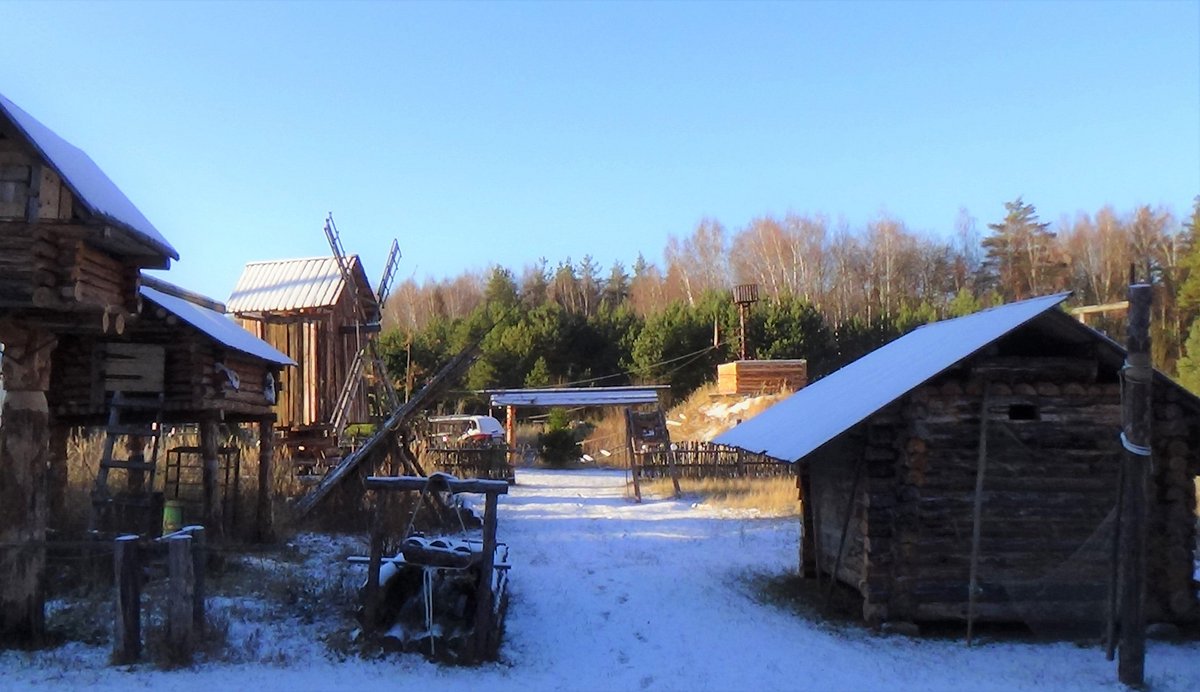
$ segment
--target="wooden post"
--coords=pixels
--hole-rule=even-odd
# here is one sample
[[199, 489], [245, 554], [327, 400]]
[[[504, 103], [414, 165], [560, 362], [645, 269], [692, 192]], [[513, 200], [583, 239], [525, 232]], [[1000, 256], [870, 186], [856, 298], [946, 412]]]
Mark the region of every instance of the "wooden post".
[[256, 509], [256, 521], [255, 537], [260, 542], [269, 542], [274, 539], [272, 498], [273, 492], [274, 434], [274, 416], [262, 419], [259, 423], [259, 453], [258, 486]]
[[811, 493], [811, 480], [807, 470], [802, 468], [798, 474], [798, 486], [800, 490], [801, 508], [801, 515], [800, 519], [802, 528], [800, 546], [800, 576], [804, 578], [813, 578], [817, 577], [815, 549], [815, 531], [813, 505]]
[[0, 343], [4, 344], [2, 368], [6, 393], [0, 414], [0, 544], [18, 547], [0, 547], [0, 644], [38, 645], [44, 634], [46, 500], [49, 412], [46, 397], [49, 381], [52, 350], [57, 342], [51, 335], [37, 328], [0, 320]]
[[48, 516], [47, 525], [51, 528], [61, 529], [66, 516], [66, 493], [69, 482], [67, 454], [70, 427], [57, 422], [51, 418], [49, 432], [47, 489], [48, 499]]
[[515, 467], [516, 463], [516, 434], [515, 430], [516, 422], [516, 406], [507, 404], [506, 409], [505, 432], [506, 442], [508, 449], [508, 459], [510, 466]]
[[367, 582], [365, 586], [364, 603], [364, 615], [363, 630], [368, 635], [373, 634], [377, 623], [377, 612], [380, 595], [380, 576], [382, 556], [383, 539], [382, 512], [379, 505], [384, 501], [385, 492], [375, 492], [376, 505], [372, 515]]
[[865, 458], [860, 458], [857, 464], [850, 494], [847, 501], [846, 512], [832, 573], [826, 594], [826, 605], [831, 602], [834, 588], [837, 580], [837, 574], [840, 570], [849, 528], [854, 511], [856, 497], [863, 473], [865, 462]]
[[194, 640], [194, 577], [191, 535], [177, 535], [168, 540], [167, 640], [166, 645], [168, 659], [173, 663], [180, 665], [191, 664]]
[[1122, 461], [1123, 479], [1122, 491], [1121, 552], [1122, 568], [1118, 676], [1123, 685], [1138, 686], [1144, 685], [1145, 639], [1145, 579], [1146, 573], [1147, 505], [1146, 490], [1151, 461], [1151, 386], [1153, 371], [1151, 363], [1149, 326], [1151, 302], [1151, 285], [1136, 284], [1129, 287], [1129, 303], [1126, 364], [1124, 368], [1123, 417], [1122, 443], [1126, 451]]
[[116, 594], [114, 604], [114, 634], [112, 663], [116, 665], [130, 664], [139, 660], [141, 655], [140, 605], [141, 591], [141, 579], [140, 550], [137, 535], [125, 535], [116, 539], [114, 546], [114, 569], [116, 584]]
[[488, 648], [488, 642], [492, 640], [491, 630], [494, 626], [494, 597], [492, 586], [495, 553], [497, 545], [498, 496], [494, 491], [485, 494], [485, 507], [482, 531], [483, 544], [479, 583], [477, 590], [477, 605], [475, 619], [475, 657], [480, 660], [492, 657]]
[[972, 645], [978, 575], [978, 561], [981, 538], [983, 488], [984, 484], [987, 456], [987, 436], [989, 413], [989, 382], [984, 379], [980, 415], [980, 429], [974, 499], [972, 541], [969, 572], [968, 593], [967, 629], [966, 642], [968, 647]]
[[672, 479], [675, 498], [678, 499], [682, 498], [682, 493], [680, 484], [677, 461], [677, 444], [671, 443], [667, 451], [668, 455], [669, 471]]
[[219, 421], [214, 417], [209, 417], [200, 423], [200, 447], [203, 482], [203, 501], [202, 514], [205, 526], [212, 531], [214, 536], [220, 536], [222, 532], [221, 504], [219, 494]]
[[207, 547], [206, 530], [203, 526], [191, 527], [190, 534], [192, 538], [191, 552], [193, 580], [192, 607], [192, 616], [194, 629], [199, 636], [203, 637], [205, 633]]

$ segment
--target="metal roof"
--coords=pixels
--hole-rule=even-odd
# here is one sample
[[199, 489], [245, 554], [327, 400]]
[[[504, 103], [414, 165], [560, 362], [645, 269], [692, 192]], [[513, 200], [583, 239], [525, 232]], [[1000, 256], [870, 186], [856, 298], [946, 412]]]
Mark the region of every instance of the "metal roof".
[[141, 286], [140, 291], [141, 295], [221, 344], [230, 348], [266, 361], [282, 365], [297, 365], [293, 360], [243, 328], [226, 315], [176, 296], [171, 295], [147, 286]]
[[1071, 293], [1061, 293], [988, 309], [966, 316], [925, 325], [851, 363], [717, 437], [713, 441], [791, 462], [797, 461], [926, 381], [1008, 333], [1061, 304]]
[[[345, 285], [336, 257], [323, 257], [254, 262], [247, 264], [226, 305], [228, 310], [233, 313], [278, 312], [328, 307], [336, 304]], [[375, 299], [358, 255], [349, 255], [352, 271], [359, 283], [359, 296], [373, 304]]]
[[178, 253], [157, 230], [90, 158], [85, 152], [71, 144], [0, 94], [0, 109], [24, 136], [43, 159], [54, 169], [80, 202], [94, 215], [130, 230], [157, 251], [173, 259], [179, 259]]
[[604, 406], [650, 404], [658, 403], [658, 392], [669, 388], [669, 386], [657, 386], [631, 387], [555, 388], [488, 390], [482, 392], [490, 395], [491, 406]]

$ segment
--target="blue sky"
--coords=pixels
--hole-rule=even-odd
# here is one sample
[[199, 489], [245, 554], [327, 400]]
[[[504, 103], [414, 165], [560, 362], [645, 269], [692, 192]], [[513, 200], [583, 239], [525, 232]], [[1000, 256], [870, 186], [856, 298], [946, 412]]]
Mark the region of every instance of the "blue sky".
[[949, 235], [962, 207], [983, 225], [1003, 217], [1003, 203], [1021, 194], [1049, 221], [1105, 206], [1166, 205], [1182, 215], [1200, 191], [1200, 2], [688, 3], [82, 3], [0, 3], [0, 92], [91, 155], [183, 256], [168, 278], [223, 300], [248, 260], [328, 254], [321, 228], [326, 212], [333, 211], [348, 251], [363, 253], [371, 277], [379, 275], [390, 238], [398, 237], [404, 253], [399, 277], [441, 277], [498, 263], [518, 270], [539, 257], [633, 261], [639, 252], [657, 261], [669, 234], [686, 235], [706, 215], [735, 230], [762, 214], [820, 213], [857, 227], [887, 212], [917, 230]]

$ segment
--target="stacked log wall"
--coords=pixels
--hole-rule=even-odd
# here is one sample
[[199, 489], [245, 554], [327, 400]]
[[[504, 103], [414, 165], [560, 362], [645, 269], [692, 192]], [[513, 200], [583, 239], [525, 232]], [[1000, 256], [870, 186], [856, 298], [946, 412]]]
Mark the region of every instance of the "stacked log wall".
[[1148, 523], [1147, 570], [1148, 585], [1147, 616], [1150, 620], [1170, 620], [1193, 621], [1200, 619], [1197, 596], [1197, 585], [1193, 580], [1197, 530], [1195, 478], [1200, 474], [1200, 429], [1195, 412], [1189, 411], [1179, 390], [1154, 384], [1153, 391], [1153, 407], [1154, 421], [1152, 433], [1153, 465], [1148, 489], [1151, 509]]
[[[1054, 609], [1087, 612], [1103, 599], [1108, 563], [1103, 559], [1112, 524], [1104, 524], [1115, 504], [1120, 447], [1115, 443], [1120, 424], [1119, 389], [1116, 384], [994, 383], [989, 384], [989, 426], [987, 462], [982, 496], [978, 612], [985, 619], [1020, 619], [1032, 610], [1043, 613]], [[904, 492], [910, 503], [910, 521], [900, 556], [907, 581], [904, 587], [912, 619], [965, 618], [972, 545], [975, 477], [978, 469], [982, 382], [953, 380], [922, 388], [909, 397], [906, 416], [912, 423], [908, 445], [925, 451], [908, 459], [904, 469]]]

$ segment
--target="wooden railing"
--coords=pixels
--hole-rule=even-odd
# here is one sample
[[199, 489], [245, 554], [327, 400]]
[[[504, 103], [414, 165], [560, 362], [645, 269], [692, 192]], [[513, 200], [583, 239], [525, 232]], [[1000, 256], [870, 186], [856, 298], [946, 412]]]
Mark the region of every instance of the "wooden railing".
[[442, 445], [426, 447], [421, 457], [427, 468], [445, 472], [461, 478], [473, 478], [512, 481], [514, 477], [514, 469], [509, 460], [509, 452], [507, 447], [502, 445], [481, 447], [468, 445]]
[[753, 478], [784, 477], [794, 475], [795, 468], [793, 464], [784, 463], [762, 455], [750, 453], [738, 448], [704, 442], [684, 442], [674, 443], [675, 449], [652, 449], [634, 452], [633, 472], [639, 479], [672, 478], [671, 466], [674, 461], [676, 478]]

